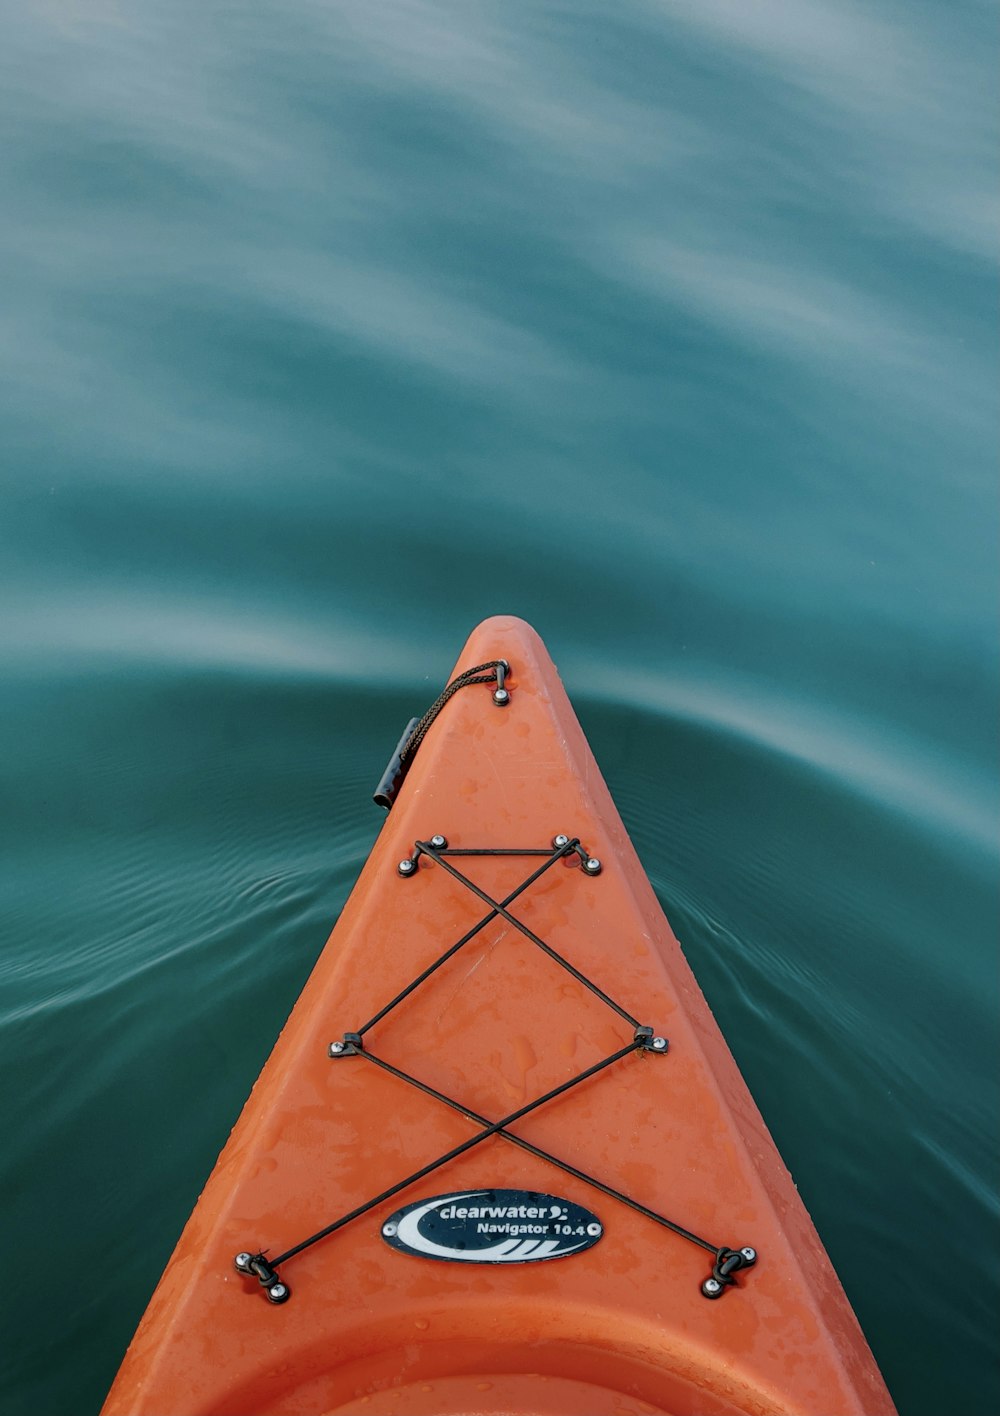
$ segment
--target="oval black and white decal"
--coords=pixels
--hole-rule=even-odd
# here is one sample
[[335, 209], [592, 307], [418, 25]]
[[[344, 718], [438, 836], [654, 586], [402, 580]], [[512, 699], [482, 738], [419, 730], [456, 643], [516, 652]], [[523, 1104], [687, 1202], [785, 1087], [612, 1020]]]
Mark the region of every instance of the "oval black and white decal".
[[594, 1214], [575, 1203], [547, 1194], [522, 1190], [494, 1189], [450, 1193], [408, 1204], [383, 1223], [381, 1233], [387, 1244], [405, 1253], [442, 1260], [472, 1263], [520, 1263], [559, 1258], [594, 1246], [603, 1234], [603, 1226]]

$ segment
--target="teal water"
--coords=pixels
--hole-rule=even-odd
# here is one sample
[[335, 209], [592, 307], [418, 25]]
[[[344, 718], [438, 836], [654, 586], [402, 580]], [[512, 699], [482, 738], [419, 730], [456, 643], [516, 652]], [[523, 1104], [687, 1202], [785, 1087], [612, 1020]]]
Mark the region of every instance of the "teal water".
[[4, 1407], [13, 1413], [95, 1412], [184, 1220], [381, 824], [369, 795], [406, 720], [434, 698], [472, 625], [501, 610], [533, 621], [556, 659], [640, 854], [842, 1277], [903, 1416], [996, 1410], [998, 1171], [996, 645], [997, 428], [995, 9], [973, 1], [635, 0], [490, 6], [447, 0], [262, 4], [47, 3], [5, 8], [0, 47], [0, 794], [0, 1074], [4, 1105]]

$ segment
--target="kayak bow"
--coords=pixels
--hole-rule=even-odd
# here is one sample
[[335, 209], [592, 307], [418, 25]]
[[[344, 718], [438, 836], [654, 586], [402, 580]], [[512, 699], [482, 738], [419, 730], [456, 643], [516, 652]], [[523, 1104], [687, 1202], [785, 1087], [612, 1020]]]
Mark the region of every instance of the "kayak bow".
[[376, 795], [391, 811], [353, 892], [184, 1230], [106, 1401], [104, 1416], [235, 1416], [363, 1412], [375, 1416], [524, 1413], [835, 1416], [891, 1416], [893, 1405], [837, 1277], [647, 881], [550, 659], [537, 635], [521, 620], [491, 618], [471, 635], [448, 691], [403, 737]]

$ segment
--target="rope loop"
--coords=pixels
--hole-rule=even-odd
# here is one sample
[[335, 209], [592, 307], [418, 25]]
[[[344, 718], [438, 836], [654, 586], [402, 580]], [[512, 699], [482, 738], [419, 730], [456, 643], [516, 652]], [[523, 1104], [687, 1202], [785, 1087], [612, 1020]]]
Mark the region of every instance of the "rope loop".
[[503, 659], [497, 659], [473, 667], [460, 673], [443, 691], [420, 719], [411, 719], [403, 733], [373, 795], [374, 802], [387, 811], [391, 809], [408, 771], [416, 751], [430, 727], [444, 706], [459, 689], [474, 684], [496, 684], [492, 700], [497, 707], [506, 708], [510, 702], [510, 692], [505, 686], [505, 678], [511, 673], [509, 662]]
[[507, 660], [497, 659], [473, 667], [462, 672], [448, 685], [416, 724], [399, 753], [400, 764], [405, 768], [422, 741], [430, 727], [442, 709], [455, 693], [467, 686], [497, 682], [498, 690], [503, 688], [504, 677], [511, 671]]

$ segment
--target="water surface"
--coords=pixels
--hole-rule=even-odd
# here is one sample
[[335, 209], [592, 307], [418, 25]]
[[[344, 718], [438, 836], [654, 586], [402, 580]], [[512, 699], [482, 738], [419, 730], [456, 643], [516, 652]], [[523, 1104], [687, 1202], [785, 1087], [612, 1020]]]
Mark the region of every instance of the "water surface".
[[11, 1412], [96, 1411], [175, 1238], [379, 828], [368, 796], [405, 721], [437, 695], [472, 624], [502, 610], [534, 622], [557, 661], [642, 858], [833, 1258], [903, 1416], [989, 1411], [1000, 1401], [994, 1357], [997, 1285], [996, 691], [996, 13], [984, 3], [734, 0], [557, 4], [359, 3], [72, 5], [55, 1], [6, 10], [0, 52], [0, 498], [0, 717], [3, 1159], [9, 1304], [0, 1368]]

